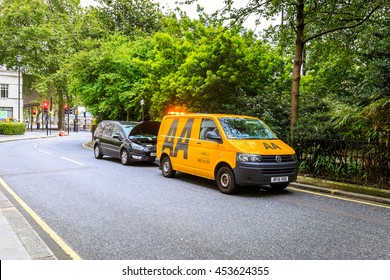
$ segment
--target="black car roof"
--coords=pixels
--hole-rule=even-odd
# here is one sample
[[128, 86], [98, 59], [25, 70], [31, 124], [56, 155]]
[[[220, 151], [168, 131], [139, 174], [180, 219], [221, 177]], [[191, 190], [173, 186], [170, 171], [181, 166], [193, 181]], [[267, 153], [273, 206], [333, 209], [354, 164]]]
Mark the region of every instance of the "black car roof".
[[133, 121], [122, 121], [106, 120], [101, 121], [104, 123], [114, 123], [122, 125], [130, 125], [134, 126], [138, 124], [139, 124], [139, 122]]

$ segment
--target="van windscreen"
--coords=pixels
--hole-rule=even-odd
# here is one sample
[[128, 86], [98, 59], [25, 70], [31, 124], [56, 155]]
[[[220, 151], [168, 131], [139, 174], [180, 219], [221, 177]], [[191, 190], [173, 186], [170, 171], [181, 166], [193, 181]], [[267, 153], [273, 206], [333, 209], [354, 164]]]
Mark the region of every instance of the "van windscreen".
[[246, 118], [232, 117], [223, 117], [218, 119], [219, 120], [224, 130], [225, 134], [228, 139], [277, 139], [276, 135], [267, 127], [264, 123], [257, 119]]

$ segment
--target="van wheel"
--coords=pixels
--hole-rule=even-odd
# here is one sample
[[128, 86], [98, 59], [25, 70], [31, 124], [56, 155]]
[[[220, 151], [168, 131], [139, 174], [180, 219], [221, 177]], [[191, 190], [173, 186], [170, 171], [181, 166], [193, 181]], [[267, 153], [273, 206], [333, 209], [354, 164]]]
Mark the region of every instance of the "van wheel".
[[271, 184], [271, 188], [274, 190], [280, 191], [285, 189], [290, 184], [288, 183], [279, 183], [275, 184]]
[[168, 156], [164, 156], [161, 163], [162, 169], [161, 167], [162, 173], [162, 174], [164, 177], [171, 178], [175, 176], [176, 171], [172, 169], [172, 166], [170, 160]]
[[96, 159], [102, 159], [103, 157], [103, 153], [102, 155], [101, 150], [99, 144], [96, 144], [94, 147], [94, 155]]
[[216, 179], [217, 185], [220, 191], [225, 194], [231, 194], [233, 193], [238, 189], [238, 185], [236, 185], [233, 171], [229, 167], [225, 166], [223, 166], [218, 170]]
[[120, 159], [122, 164], [125, 165], [129, 165], [130, 163], [130, 156], [127, 150], [126, 149], [122, 149], [120, 153]]

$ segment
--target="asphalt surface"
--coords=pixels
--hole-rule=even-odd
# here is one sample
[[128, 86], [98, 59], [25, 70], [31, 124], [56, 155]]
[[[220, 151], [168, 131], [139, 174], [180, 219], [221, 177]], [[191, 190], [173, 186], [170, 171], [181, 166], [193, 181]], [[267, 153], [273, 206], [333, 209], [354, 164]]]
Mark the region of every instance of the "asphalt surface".
[[304, 259], [390, 259], [390, 240], [388, 234], [390, 226], [390, 207], [376, 202], [354, 202], [350, 196], [340, 199], [303, 192], [298, 185], [281, 192], [273, 192], [267, 189], [246, 189], [233, 196], [220, 194], [214, 182], [180, 173], [173, 179], [164, 178], [154, 164], [139, 164], [132, 166], [122, 166], [118, 160], [107, 158], [95, 160], [92, 152], [81, 145], [90, 140], [90, 134], [81, 133], [77, 135], [4, 143], [0, 144], [0, 153], [7, 164], [0, 172], [0, 176], [17, 194], [24, 201], [83, 259]]

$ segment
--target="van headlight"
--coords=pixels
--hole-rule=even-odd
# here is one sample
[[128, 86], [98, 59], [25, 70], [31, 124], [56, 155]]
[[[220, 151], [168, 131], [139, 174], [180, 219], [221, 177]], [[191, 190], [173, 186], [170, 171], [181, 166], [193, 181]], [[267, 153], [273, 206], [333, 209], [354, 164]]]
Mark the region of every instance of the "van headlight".
[[253, 154], [247, 154], [237, 153], [237, 161], [244, 162], [261, 162], [262, 160], [262, 159], [261, 155]]
[[141, 145], [135, 143], [131, 143], [131, 146], [133, 150], [144, 151], [144, 152], [148, 152], [148, 148]]

